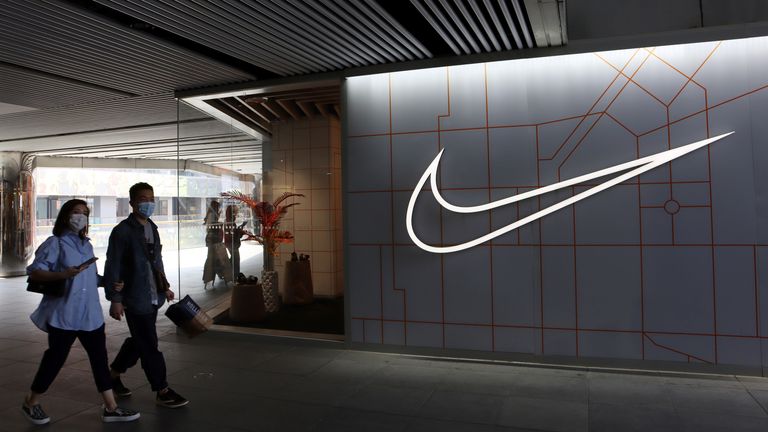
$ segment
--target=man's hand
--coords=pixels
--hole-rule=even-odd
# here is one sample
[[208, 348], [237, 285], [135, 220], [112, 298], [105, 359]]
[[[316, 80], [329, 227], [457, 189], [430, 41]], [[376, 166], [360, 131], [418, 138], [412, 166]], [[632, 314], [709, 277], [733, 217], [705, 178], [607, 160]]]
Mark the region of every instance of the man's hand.
[[117, 320], [120, 321], [124, 313], [124, 308], [122, 303], [114, 302], [113, 302], [110, 307], [110, 311], [109, 313], [112, 318]]
[[169, 289], [165, 291], [165, 296], [168, 301], [171, 301], [175, 299], [175, 293], [171, 290]]

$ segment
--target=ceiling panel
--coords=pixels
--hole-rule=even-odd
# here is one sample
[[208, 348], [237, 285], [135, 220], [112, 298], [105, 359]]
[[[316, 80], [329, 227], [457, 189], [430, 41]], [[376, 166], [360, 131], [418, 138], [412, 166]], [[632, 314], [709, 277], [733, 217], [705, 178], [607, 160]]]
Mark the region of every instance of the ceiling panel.
[[[565, 44], [563, 0], [55, 0], [0, 0], [0, 113], [0, 150], [28, 151], [62, 156], [93, 157], [174, 158], [176, 150], [178, 106], [173, 96], [177, 90], [192, 89], [202, 92], [230, 84], [259, 91], [210, 98], [195, 107], [216, 116], [226, 111], [228, 120], [237, 119], [255, 136], [270, 137], [272, 122], [321, 116], [338, 118], [341, 112], [338, 78], [300, 78], [300, 87], [259, 85], [265, 80], [384, 64], [415, 62], [426, 59]], [[234, 133], [232, 127], [195, 110], [183, 108], [181, 156], [219, 166], [249, 170], [261, 169], [260, 139]]]
[[[42, 110], [29, 111], [4, 115], [0, 116], [0, 147], [4, 141], [38, 137], [55, 136], [93, 131], [101, 131], [118, 130], [122, 128], [133, 128], [145, 125], [175, 124], [177, 120], [177, 105], [172, 93], [120, 98], [102, 102]], [[192, 114], [198, 118], [206, 118], [204, 114], [196, 112]]]
[[37, 108], [50, 108], [69, 105], [85, 104], [112, 99], [125, 97], [126, 93], [89, 85], [85, 83], [72, 80], [68, 80], [26, 69], [0, 63], [0, 102], [14, 104]]
[[282, 76], [302, 74], [342, 69], [352, 67], [432, 57], [431, 52], [375, 1], [260, 0], [242, 1], [223, 0], [215, 2], [194, 0], [182, 2], [170, 2], [134, 0], [95, 0], [100, 4], [222, 52]]
[[251, 75], [147, 34], [123, 27], [89, 11], [61, 1], [35, 0], [3, 0], [0, 16], [0, 61], [11, 64], [132, 94], [146, 94], [183, 88], [239, 82], [254, 79]]

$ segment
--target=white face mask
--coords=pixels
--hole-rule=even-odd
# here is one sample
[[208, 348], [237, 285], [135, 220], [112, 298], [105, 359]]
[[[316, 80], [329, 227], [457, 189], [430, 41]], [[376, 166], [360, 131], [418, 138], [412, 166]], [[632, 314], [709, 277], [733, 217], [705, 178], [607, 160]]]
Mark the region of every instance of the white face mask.
[[84, 214], [71, 214], [69, 221], [70, 228], [74, 231], [79, 233], [82, 229], [86, 227], [88, 217]]

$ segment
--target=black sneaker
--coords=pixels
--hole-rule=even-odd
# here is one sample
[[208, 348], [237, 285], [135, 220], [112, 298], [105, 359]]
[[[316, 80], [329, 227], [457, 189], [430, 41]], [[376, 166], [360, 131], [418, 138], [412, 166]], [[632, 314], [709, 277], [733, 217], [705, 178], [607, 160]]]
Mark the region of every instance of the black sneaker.
[[172, 390], [173, 389], [168, 388], [166, 392], [161, 394], [159, 391], [157, 394], [156, 403], [159, 405], [170, 408], [176, 408], [181, 407], [188, 404], [189, 401]]
[[136, 420], [141, 416], [139, 412], [128, 409], [117, 407], [114, 411], [110, 412], [104, 407], [102, 414], [102, 418], [103, 422], [109, 423], [114, 422], [128, 422]]
[[113, 392], [115, 396], [122, 397], [127, 397], [131, 395], [132, 391], [126, 387], [125, 387], [120, 378], [121, 377], [117, 377], [112, 379], [112, 386]]
[[50, 422], [50, 418], [43, 410], [40, 404], [37, 404], [30, 407], [27, 406], [27, 403], [22, 403], [22, 410], [27, 419], [34, 424], [39, 425], [46, 424]]

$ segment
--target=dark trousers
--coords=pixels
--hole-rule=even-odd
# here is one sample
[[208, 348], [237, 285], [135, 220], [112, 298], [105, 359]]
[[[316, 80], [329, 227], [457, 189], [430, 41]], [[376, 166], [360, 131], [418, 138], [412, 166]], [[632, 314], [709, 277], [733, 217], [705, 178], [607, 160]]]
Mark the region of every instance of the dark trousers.
[[153, 313], [145, 314], [132, 314], [129, 310], [125, 310], [125, 316], [131, 336], [125, 340], [118, 353], [111, 365], [112, 370], [121, 374], [141, 360], [141, 365], [150, 384], [152, 391], [160, 391], [168, 386], [166, 379], [166, 366], [163, 354], [158, 349], [158, 341], [156, 327], [157, 309]]
[[240, 273], [240, 262], [239, 245], [233, 245], [227, 244], [226, 248], [230, 254], [230, 262], [234, 277], [235, 281]]
[[60, 329], [48, 325], [48, 343], [49, 347], [45, 352], [31, 386], [31, 391], [41, 394], [46, 392], [63, 366], [67, 358], [74, 341], [78, 339], [88, 355], [95, 383], [99, 392], [103, 392], [112, 389], [112, 384], [108, 366], [105, 331], [104, 325], [93, 331], [77, 331]]

